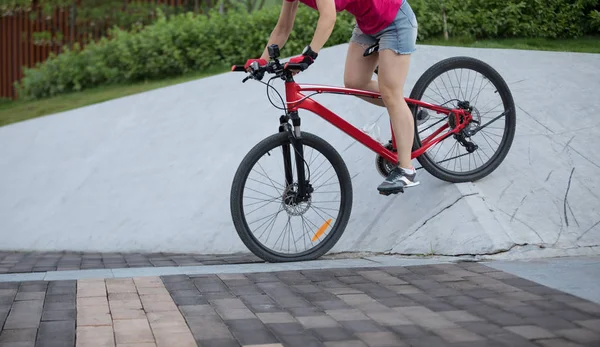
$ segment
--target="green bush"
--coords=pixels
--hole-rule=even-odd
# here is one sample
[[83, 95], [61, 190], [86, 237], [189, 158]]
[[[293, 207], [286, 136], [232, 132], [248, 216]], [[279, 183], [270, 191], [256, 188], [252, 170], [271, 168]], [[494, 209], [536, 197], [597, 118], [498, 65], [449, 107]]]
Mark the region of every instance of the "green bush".
[[532, 37], [543, 38], [576, 38], [588, 34], [598, 33], [600, 28], [600, 0], [408, 0], [416, 15], [419, 23], [419, 40], [443, 35], [442, 3], [446, 11], [448, 31], [450, 37], [470, 37], [478, 39], [519, 37], [524, 38]]
[[[33, 68], [24, 68], [24, 78], [15, 85], [21, 98], [25, 99], [45, 97], [107, 84], [124, 83], [175, 76], [193, 71], [203, 71], [245, 62], [247, 58], [260, 55], [278, 18], [280, 6], [272, 6], [249, 13], [245, 9], [231, 9], [223, 15], [214, 10], [207, 15], [196, 16], [191, 13], [173, 15], [168, 18], [160, 14], [157, 21], [147, 26], [138, 26], [127, 32], [116, 28], [110, 31], [110, 39], [104, 38], [88, 45], [83, 49], [76, 45], [72, 50], [66, 49], [60, 55], [51, 55], [49, 59]], [[419, 40], [442, 36], [443, 32], [442, 3], [446, 10], [449, 37], [470, 37], [479, 39], [516, 37], [573, 38], [600, 32], [600, 0], [408, 0], [416, 14], [419, 24]], [[311, 41], [318, 18], [318, 12], [301, 5], [299, 9], [293, 31], [282, 52], [282, 57], [298, 54], [305, 45]], [[353, 17], [345, 11], [338, 15], [338, 20], [327, 46], [348, 42], [354, 23]]]
[[[44, 62], [33, 68], [24, 68], [24, 78], [15, 85], [22, 99], [41, 98], [102, 85], [171, 77], [194, 71], [201, 71], [244, 63], [248, 58], [260, 56], [278, 19], [280, 7], [275, 6], [249, 13], [245, 10], [231, 10], [222, 15], [215, 11], [208, 16], [196, 16], [192, 12], [167, 17], [161, 15], [153, 25], [135, 28], [129, 32], [115, 28], [110, 31], [110, 39], [105, 38], [87, 45], [82, 49], [76, 44], [72, 50], [66, 49], [59, 55], [52, 55]], [[293, 32], [281, 52], [282, 56], [298, 55], [304, 46], [311, 42], [318, 18], [318, 12], [300, 5]], [[354, 17], [344, 12], [339, 14], [335, 28], [327, 46], [348, 42], [354, 23]]]

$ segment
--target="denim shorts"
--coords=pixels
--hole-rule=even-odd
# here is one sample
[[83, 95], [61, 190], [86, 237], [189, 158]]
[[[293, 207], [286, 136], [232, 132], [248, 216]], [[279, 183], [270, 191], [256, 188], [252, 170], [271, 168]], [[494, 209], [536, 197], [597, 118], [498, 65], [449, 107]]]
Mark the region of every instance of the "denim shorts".
[[404, 0], [402, 5], [398, 11], [394, 21], [388, 26], [377, 33], [370, 35], [363, 33], [356, 25], [353, 31], [350, 41], [358, 43], [366, 47], [373, 45], [379, 38], [379, 50], [390, 49], [399, 54], [410, 54], [416, 50], [416, 41], [418, 29], [418, 23], [415, 15], [407, 0]]

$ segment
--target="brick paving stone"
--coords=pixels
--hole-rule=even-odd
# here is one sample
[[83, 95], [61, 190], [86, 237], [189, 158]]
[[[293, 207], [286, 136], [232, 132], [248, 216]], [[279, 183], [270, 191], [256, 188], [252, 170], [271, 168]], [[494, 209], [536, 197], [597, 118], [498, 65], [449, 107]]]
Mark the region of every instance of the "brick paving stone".
[[213, 340], [230, 340], [234, 338], [226, 324], [217, 316], [193, 316], [193, 317], [184, 315], [187, 323], [195, 339], [208, 341]]
[[228, 291], [228, 287], [216, 276], [212, 277], [204, 278], [193, 278], [193, 282], [196, 288], [202, 293], [219, 292]]
[[55, 345], [70, 346], [74, 346], [75, 342], [75, 333], [76, 325], [74, 320], [69, 320], [67, 321], [61, 321], [41, 322], [38, 330], [36, 346], [41, 345], [46, 345], [50, 343]]
[[258, 272], [260, 273], [252, 273], [246, 274], [246, 277], [252, 281], [253, 283], [270, 282], [279, 282], [279, 280], [274, 274], [270, 273], [262, 273]]
[[325, 342], [325, 347], [366, 347], [366, 346], [362, 341], [358, 340], [348, 340], [344, 341], [339, 341]]
[[199, 295], [195, 296], [185, 296], [173, 295], [172, 297], [176, 305], [197, 305], [204, 304], [208, 303], [207, 299]]
[[15, 301], [36, 300], [42, 300], [46, 296], [46, 292], [45, 291], [41, 291], [39, 292], [19, 292], [14, 298]]
[[584, 328], [576, 328], [574, 329], [564, 329], [555, 331], [556, 335], [563, 337], [575, 342], [583, 344], [594, 344], [600, 346], [600, 334]]
[[419, 304], [433, 311], [449, 311], [456, 310], [456, 307], [452, 306], [442, 298], [434, 297], [429, 295], [425, 293], [416, 293], [412, 294], [407, 294], [405, 295], [408, 301], [402, 305], [394, 305], [397, 306], [415, 306]]
[[533, 347], [537, 345], [532, 342], [521, 336], [506, 330], [505, 329], [506, 333], [488, 335], [487, 338], [504, 344], [507, 346], [516, 347]]
[[76, 309], [66, 309], [64, 310], [44, 310], [42, 314], [41, 320], [42, 322], [57, 321], [71, 321], [76, 319]]
[[295, 323], [298, 321], [292, 316], [286, 312], [269, 312], [265, 313], [257, 313], [256, 315], [262, 322], [266, 324], [273, 323]]
[[145, 343], [153, 343], [155, 340], [148, 321], [145, 316], [144, 318], [135, 319], [117, 320], [113, 321], [113, 327], [115, 335], [115, 340], [117, 345], [122, 344]]
[[352, 320], [350, 321], [339, 321], [339, 324], [345, 329], [354, 333], [371, 332], [380, 332], [388, 330], [371, 320]]
[[582, 327], [584, 327], [593, 331], [600, 333], [600, 319], [591, 319], [593, 320], [575, 321], [574, 322], [574, 323]]
[[569, 321], [582, 320], [593, 319], [593, 318], [598, 316], [598, 314], [596, 314], [596, 315], [584, 312], [574, 309], [570, 309], [568, 310], [558, 310], [554, 312], [554, 314], [560, 317]]
[[440, 315], [452, 322], [464, 322], [483, 321], [483, 319], [474, 315], [473, 315], [467, 311], [462, 310], [459, 310], [455, 311], [444, 311], [438, 312]]
[[280, 312], [281, 310], [280, 306], [266, 294], [262, 294], [260, 295], [240, 295], [239, 297], [242, 302], [250, 309], [255, 313], [274, 312]]
[[381, 298], [380, 298], [376, 301], [388, 307], [409, 307], [416, 306], [419, 304], [418, 303], [405, 296], [404, 296], [397, 294], [397, 295], [393, 297]]
[[340, 327], [339, 323], [334, 319], [329, 316], [325, 315], [321, 315], [317, 316], [297, 316], [296, 319], [298, 321], [307, 329], [316, 328], [327, 328]]
[[416, 324], [422, 327], [426, 327], [428, 329], [435, 329], [456, 328], [459, 326], [445, 318], [441, 315], [424, 307], [420, 306], [415, 306], [411, 307], [406, 307], [394, 308], [397, 310], [410, 320]]
[[305, 292], [297, 293], [297, 296], [302, 298], [308, 301], [333, 301], [337, 300], [337, 299], [336, 295], [326, 291], [320, 291], [318, 292]]
[[532, 320], [536, 318], [528, 318], [527, 320], [509, 312], [499, 308], [495, 307], [480, 302], [473, 305], [475, 306], [469, 308], [469, 311], [474, 314], [487, 320], [488, 321], [502, 326], [507, 325], [525, 325]]
[[326, 345], [323, 342], [319, 341], [318, 338], [311, 334], [307, 333], [300, 335], [288, 335], [280, 337], [281, 343], [286, 347], [322, 347]]
[[324, 342], [337, 341], [341, 341], [350, 340], [355, 338], [353, 334], [347, 330], [341, 327], [338, 326], [334, 327], [323, 327], [311, 328], [307, 331], [320, 340]]
[[[351, 309], [352, 307], [348, 304], [340, 299], [334, 299], [336, 300], [317, 301], [313, 302], [314, 305], [323, 310], [332, 310], [347, 309]], [[307, 302], [307, 304], [302, 306], [306, 307], [310, 307], [310, 303]]]
[[409, 318], [397, 311], [390, 312], [372, 312], [367, 314], [369, 318], [377, 323], [382, 326], [389, 326], [408, 325], [412, 325], [413, 323]]
[[476, 321], [474, 322], [457, 322], [457, 324], [466, 329], [474, 333], [484, 336], [504, 334], [507, 332], [501, 326], [491, 323], [483, 321]]
[[266, 327], [276, 336], [292, 335], [304, 333], [304, 329], [302, 325], [298, 322], [284, 323], [265, 323], [263, 322]]
[[570, 306], [564, 303], [554, 301], [545, 299], [541, 300], [535, 300], [528, 302], [532, 305], [541, 309], [549, 311], [553, 311], [565, 309], [568, 309]]
[[42, 300], [31, 300], [27, 301], [15, 301], [13, 304], [9, 314], [6, 319], [3, 329], [7, 330], [18, 329], [26, 329], [30, 328], [37, 329], [40, 323], [44, 301]]
[[366, 320], [369, 318], [360, 311], [356, 309], [337, 309], [339, 310], [333, 309], [335, 310], [326, 310], [325, 313], [334, 319], [339, 322], [343, 321]]
[[[542, 317], [530, 317], [526, 318], [527, 322], [532, 325], [536, 325], [540, 327], [551, 331], [559, 329], [570, 329], [577, 328], [576, 324], [567, 320], [554, 315], [549, 315]], [[504, 325], [509, 325], [508, 323]]]
[[583, 345], [574, 342], [561, 338], [556, 338], [552, 339], [541, 339], [536, 341], [536, 345], [538, 346], [547, 347], [583, 347]]
[[441, 337], [433, 335], [428, 336], [424, 336], [416, 338], [410, 338], [403, 341], [412, 347], [447, 347], [449, 343], [441, 338]]
[[356, 336], [360, 339], [367, 345], [371, 347], [399, 347], [408, 346], [400, 337], [392, 332], [387, 331], [385, 332], [375, 332], [357, 333]]
[[227, 339], [205, 340], [196, 340], [199, 346], [206, 347], [240, 347], [241, 345], [235, 339], [231, 338], [232, 339]]
[[285, 309], [291, 314], [295, 317], [312, 316], [324, 314], [324, 310], [320, 308], [316, 307], [292, 307]]
[[485, 338], [477, 334], [471, 332], [462, 328], [458, 327], [456, 328], [435, 329], [434, 333], [439, 336], [446, 341], [450, 343], [470, 342], [475, 341], [484, 341]]
[[526, 305], [522, 306], [512, 307], [510, 309], [511, 312], [516, 314], [521, 317], [527, 318], [528, 317], [543, 317], [548, 315], [548, 312], [532, 305]]
[[242, 345], [265, 344], [279, 343], [279, 341], [258, 318], [252, 318], [250, 319], [234, 319], [225, 321], [226, 325], [229, 327], [230, 331], [234, 336]]
[[235, 298], [237, 297], [233, 294], [229, 292], [214, 292], [212, 293], [204, 293], [202, 294], [204, 298], [206, 298], [208, 301], [220, 299]]
[[600, 304], [598, 304], [590, 302], [587, 302], [583, 303], [569, 303], [569, 307], [570, 306], [579, 310], [582, 312], [590, 313], [596, 315], [600, 314]]
[[245, 295], [255, 295], [266, 294], [259, 287], [254, 284], [250, 284], [250, 285], [237, 286], [229, 287], [230, 292], [234, 295], [238, 296]]
[[358, 284], [354, 284], [350, 286], [354, 288], [362, 291], [372, 297], [376, 299], [381, 299], [395, 297], [399, 294], [389, 289], [384, 286], [374, 283], [360, 283]]
[[78, 325], [76, 329], [76, 347], [96, 346], [109, 347], [115, 347], [114, 334], [112, 326], [80, 326]]

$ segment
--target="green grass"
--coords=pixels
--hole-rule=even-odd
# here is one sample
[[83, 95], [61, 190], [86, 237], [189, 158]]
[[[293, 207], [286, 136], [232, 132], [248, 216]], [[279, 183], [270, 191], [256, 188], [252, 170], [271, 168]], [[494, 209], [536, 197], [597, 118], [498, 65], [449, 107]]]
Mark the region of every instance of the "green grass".
[[[14, 101], [0, 100], [0, 126], [85, 106], [113, 99], [175, 84], [190, 81], [228, 71], [227, 67], [213, 71], [191, 74], [163, 80], [126, 85], [106, 86], [75, 93], [68, 94], [40, 100], [28, 101]], [[420, 44], [485, 48], [523, 49], [530, 50], [562, 51], [596, 53], [600, 53], [600, 36], [595, 36], [576, 39], [567, 39], [555, 40], [534, 38], [528, 39], [476, 40], [464, 38], [453, 38], [447, 41], [442, 38], [437, 38], [419, 42]]]
[[417, 43], [429, 45], [454, 46], [481, 48], [521, 49], [526, 50], [560, 51], [569, 52], [600, 53], [600, 36], [589, 36], [576, 39], [555, 39], [533, 38], [524, 38], [489, 40], [476, 40], [468, 38], [451, 38], [447, 41], [442, 38], [437, 38], [425, 40]]
[[230, 69], [222, 68], [213, 71], [198, 73], [198, 72], [168, 79], [144, 82], [126, 85], [105, 86], [87, 90], [80, 92], [67, 94], [39, 100], [25, 101], [14, 101], [0, 100], [0, 126], [6, 125], [46, 115], [69, 110], [126, 96], [143, 92], [176, 84], [190, 81], [214, 75], [228, 71]]

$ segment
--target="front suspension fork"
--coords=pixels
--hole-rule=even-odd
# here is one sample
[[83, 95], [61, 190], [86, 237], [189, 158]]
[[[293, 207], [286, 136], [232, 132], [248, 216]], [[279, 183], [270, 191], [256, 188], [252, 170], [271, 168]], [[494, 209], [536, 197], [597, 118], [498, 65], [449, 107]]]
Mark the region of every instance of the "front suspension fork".
[[[303, 201], [307, 194], [307, 184], [305, 175], [304, 162], [303, 144], [300, 127], [301, 123], [297, 111], [292, 111], [289, 116], [285, 115], [280, 117], [280, 121], [279, 132], [287, 132], [291, 145], [287, 144], [283, 146], [284, 168], [286, 180], [286, 186], [293, 184], [293, 172], [290, 153], [292, 148], [294, 151], [296, 161], [298, 182], [298, 188], [297, 197], [298, 201]], [[291, 118], [293, 129], [288, 122]]]

